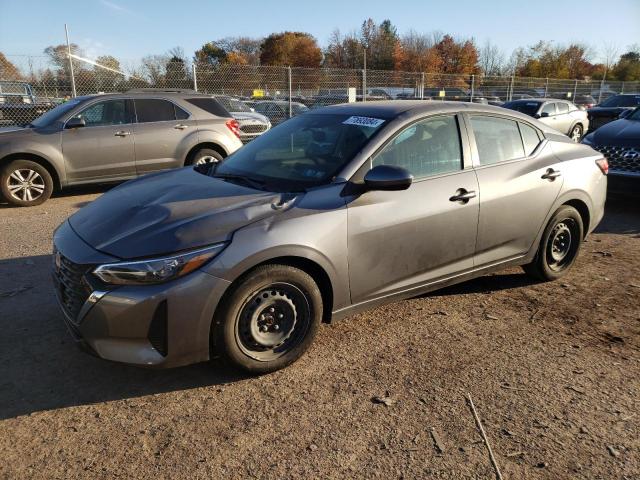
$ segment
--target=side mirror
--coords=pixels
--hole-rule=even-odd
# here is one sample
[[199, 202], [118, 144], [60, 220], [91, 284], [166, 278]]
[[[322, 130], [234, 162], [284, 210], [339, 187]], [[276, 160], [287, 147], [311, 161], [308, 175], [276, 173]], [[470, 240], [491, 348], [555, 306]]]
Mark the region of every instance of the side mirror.
[[547, 112], [542, 112], [539, 116], [539, 118], [544, 118], [549, 117], [549, 113]]
[[65, 125], [65, 129], [72, 129], [84, 127], [86, 126], [86, 123], [83, 117], [73, 117], [67, 121]]
[[401, 167], [390, 165], [378, 165], [371, 169], [364, 177], [364, 183], [369, 190], [394, 191], [405, 190], [409, 188], [413, 180], [413, 175], [407, 170]]

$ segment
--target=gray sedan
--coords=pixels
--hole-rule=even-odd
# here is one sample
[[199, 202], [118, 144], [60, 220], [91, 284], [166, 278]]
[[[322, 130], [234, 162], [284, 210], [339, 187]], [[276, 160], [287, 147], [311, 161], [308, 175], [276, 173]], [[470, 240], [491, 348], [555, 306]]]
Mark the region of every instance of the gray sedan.
[[407, 298], [510, 266], [521, 265], [534, 279], [551, 280], [564, 276], [574, 263], [583, 240], [603, 217], [607, 183], [607, 159], [588, 146], [577, 144], [531, 117], [497, 107], [447, 102], [389, 101], [332, 106], [297, 116], [267, 132], [220, 163], [152, 174], [116, 187], [65, 221], [55, 233], [53, 272], [56, 292], [72, 336], [102, 358], [141, 365], [178, 366], [220, 356], [231, 365], [253, 372], [270, 372], [294, 362], [309, 347], [321, 322], [329, 322], [379, 304]]

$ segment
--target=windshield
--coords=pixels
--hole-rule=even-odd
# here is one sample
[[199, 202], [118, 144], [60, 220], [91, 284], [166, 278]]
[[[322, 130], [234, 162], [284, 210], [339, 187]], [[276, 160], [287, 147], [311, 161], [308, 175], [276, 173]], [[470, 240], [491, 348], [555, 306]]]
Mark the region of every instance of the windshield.
[[539, 102], [509, 102], [505, 104], [504, 103], [503, 107], [513, 110], [518, 111], [531, 116], [535, 115], [539, 108], [541, 103]]
[[48, 126], [62, 117], [68, 112], [74, 108], [81, 103], [83, 99], [77, 98], [68, 101], [48, 111], [36, 119], [32, 121], [30, 125], [37, 128], [42, 127]]
[[640, 120], [640, 108], [636, 108], [626, 119], [631, 120]]
[[305, 114], [288, 120], [254, 140], [230, 156], [213, 172], [213, 176], [242, 176], [265, 185], [265, 188], [275, 191], [301, 191], [307, 188], [328, 183], [362, 148], [381, 128], [386, 121], [383, 119], [346, 115], [324, 114]]
[[250, 107], [241, 101], [239, 100], [227, 97], [215, 97], [229, 112], [250, 112], [252, 111]]
[[622, 95], [618, 96], [613, 96], [602, 102], [599, 106], [604, 107], [631, 107], [640, 105], [640, 95]]

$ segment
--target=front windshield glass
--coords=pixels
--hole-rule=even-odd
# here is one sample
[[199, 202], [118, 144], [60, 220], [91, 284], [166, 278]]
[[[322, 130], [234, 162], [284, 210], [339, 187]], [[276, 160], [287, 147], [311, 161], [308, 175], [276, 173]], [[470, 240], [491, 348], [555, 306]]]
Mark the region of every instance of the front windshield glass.
[[521, 112], [527, 115], [532, 116], [537, 112], [540, 106], [540, 102], [510, 102], [503, 105], [506, 108], [517, 111]]
[[251, 112], [251, 108], [247, 105], [239, 100], [233, 98], [225, 97], [217, 97], [217, 100], [230, 112]]
[[300, 191], [307, 188], [328, 183], [362, 148], [382, 127], [387, 122], [383, 119], [360, 116], [326, 114], [306, 114], [289, 119], [251, 142], [230, 156], [213, 172], [213, 176], [242, 176], [265, 185], [266, 189], [277, 191]]
[[621, 95], [611, 97], [604, 101], [599, 105], [602, 107], [631, 107], [640, 105], [640, 95]]
[[47, 126], [58, 120], [71, 110], [81, 103], [82, 99], [78, 98], [68, 101], [50, 110], [31, 122], [31, 126], [38, 128]]
[[640, 120], [640, 108], [636, 108], [627, 118], [627, 119], [632, 120]]

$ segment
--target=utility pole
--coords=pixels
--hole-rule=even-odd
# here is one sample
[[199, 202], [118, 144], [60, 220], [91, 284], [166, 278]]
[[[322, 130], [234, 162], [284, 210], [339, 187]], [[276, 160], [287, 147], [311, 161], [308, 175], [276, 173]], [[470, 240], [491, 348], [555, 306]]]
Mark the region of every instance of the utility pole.
[[364, 102], [366, 101], [367, 87], [367, 77], [367, 52], [366, 48], [364, 48], [363, 57], [363, 79], [362, 84], [363, 82], [362, 90], [363, 88], [362, 101]]
[[65, 22], [65, 31], [67, 47], [71, 81], [72, 92], [72, 96], [75, 98], [77, 96], [76, 89], [74, 73], [71, 48], [69, 40], [69, 37], [67, 25]]
[[197, 73], [196, 62], [192, 63], [192, 69], [193, 81], [194, 91], [198, 92], [197, 77]]

